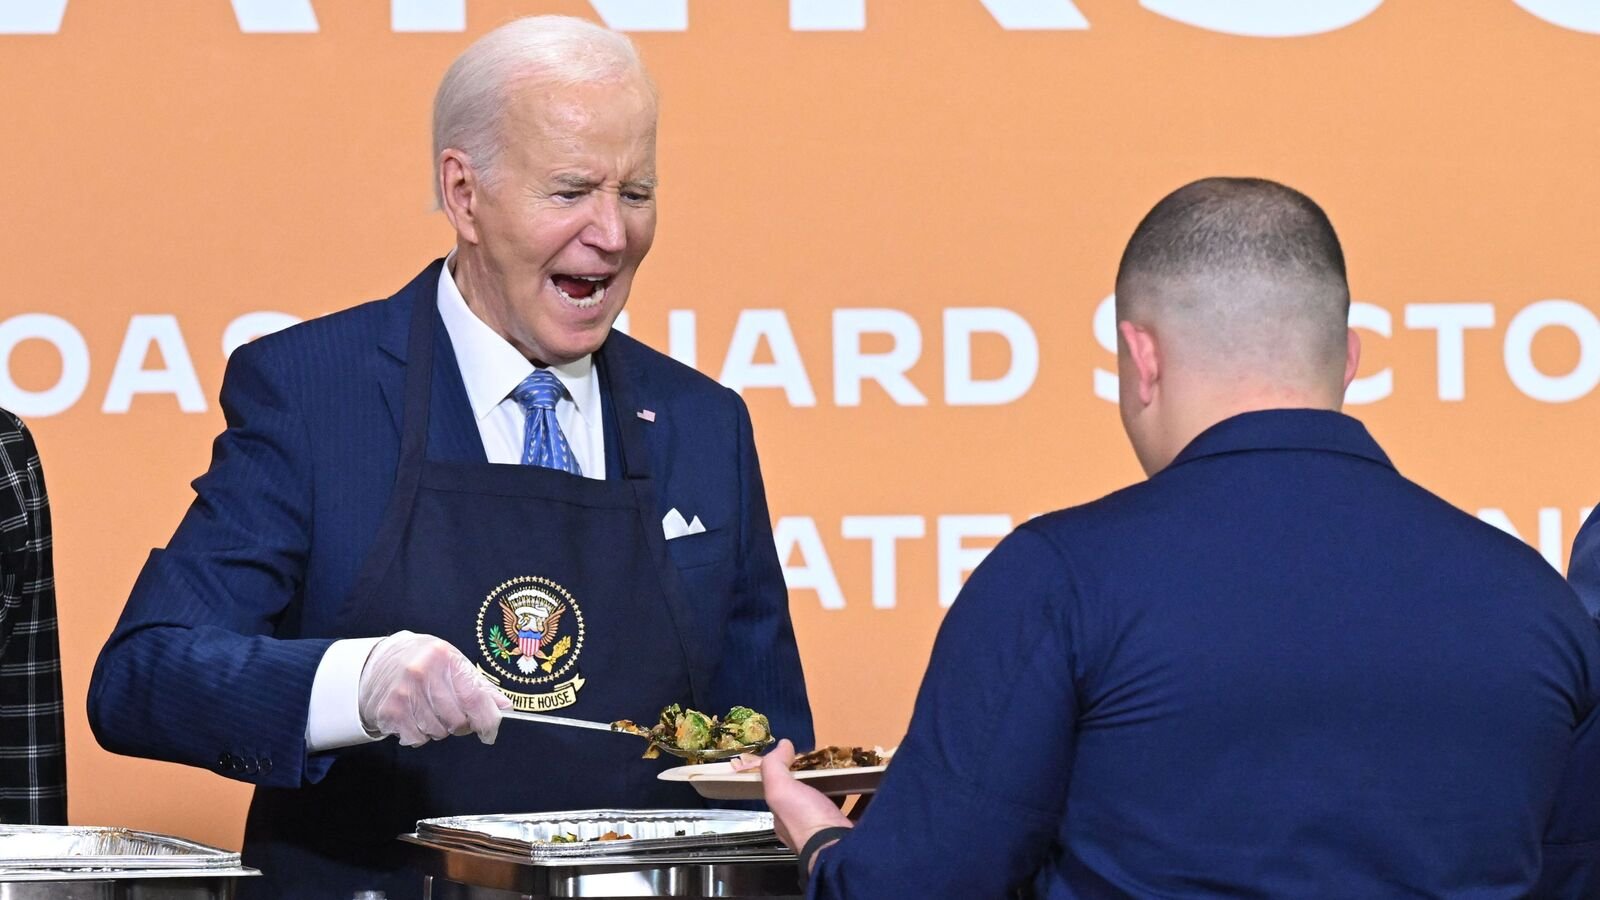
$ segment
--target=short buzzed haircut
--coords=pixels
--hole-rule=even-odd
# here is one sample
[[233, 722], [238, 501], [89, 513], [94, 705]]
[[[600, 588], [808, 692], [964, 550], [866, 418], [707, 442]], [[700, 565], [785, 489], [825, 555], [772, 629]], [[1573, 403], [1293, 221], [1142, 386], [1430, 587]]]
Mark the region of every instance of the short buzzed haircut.
[[1258, 178], [1209, 178], [1188, 184], [1162, 199], [1139, 223], [1123, 254], [1117, 278], [1118, 318], [1163, 320], [1185, 327], [1189, 344], [1202, 343], [1193, 356], [1205, 353], [1283, 373], [1322, 377], [1336, 370], [1342, 377], [1349, 298], [1344, 255], [1333, 227], [1325, 212], [1307, 196], [1284, 185]]

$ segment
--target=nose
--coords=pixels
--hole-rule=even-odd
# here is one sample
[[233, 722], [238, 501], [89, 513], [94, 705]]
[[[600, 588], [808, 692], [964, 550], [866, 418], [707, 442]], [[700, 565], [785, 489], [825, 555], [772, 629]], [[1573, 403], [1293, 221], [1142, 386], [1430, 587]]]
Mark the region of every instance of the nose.
[[620, 196], [609, 192], [597, 191], [593, 196], [595, 200], [593, 219], [583, 233], [583, 241], [603, 253], [613, 254], [622, 252], [626, 246], [626, 232]]

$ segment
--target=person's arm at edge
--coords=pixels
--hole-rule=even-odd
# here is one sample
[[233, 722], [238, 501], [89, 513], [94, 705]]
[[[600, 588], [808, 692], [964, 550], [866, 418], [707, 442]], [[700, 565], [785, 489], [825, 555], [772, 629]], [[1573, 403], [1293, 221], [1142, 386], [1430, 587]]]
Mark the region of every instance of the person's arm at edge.
[[1024, 526], [1000, 544], [972, 575], [942, 624], [908, 734], [857, 829], [816, 854], [807, 896], [815, 900], [945, 896], [1001, 896], [1027, 882], [1043, 864], [1059, 828], [1071, 772], [1076, 720], [1076, 697], [1067, 610], [1072, 589], [1066, 563], [1050, 540]]
[[[22, 577], [16, 587], [34, 627], [26, 639], [32, 648], [19, 659], [27, 670], [31, 700], [29, 714], [34, 777], [28, 786], [27, 823], [39, 825], [66, 825], [68, 809], [63, 687], [61, 677], [59, 638], [53, 560], [53, 534], [50, 504], [41, 459], [33, 436], [21, 419], [14, 421], [22, 440], [20, 459], [35, 493], [23, 503], [28, 538], [23, 549]], [[5, 635], [0, 647], [9, 647], [14, 621], [7, 616], [8, 623], [0, 623]]]
[[[1543, 865], [1539, 882], [1531, 897], [1537, 900], [1593, 900], [1600, 897], [1600, 704], [1597, 704], [1575, 734], [1574, 748], [1556, 798], [1555, 807], [1545, 834], [1542, 850]], [[1600, 679], [1594, 685], [1600, 692]]]
[[[12, 414], [3, 413], [5, 421], [0, 422], [0, 430], [14, 437], [14, 446], [0, 446], [5, 459], [0, 459], [0, 476], [6, 476], [0, 487], [13, 495], [17, 513], [23, 517], [23, 527], [1, 532], [0, 555], [0, 581], [10, 572], [15, 581], [15, 592], [20, 595], [26, 588], [30, 568], [38, 564], [38, 549], [35, 545], [39, 523], [36, 516], [30, 513], [29, 508], [39, 498], [30, 496], [31, 460], [37, 453], [31, 434], [20, 418]], [[0, 602], [0, 656], [7, 649], [13, 628], [12, 604]], [[7, 496], [4, 503], [0, 503], [0, 511], [10, 514], [13, 497]]]

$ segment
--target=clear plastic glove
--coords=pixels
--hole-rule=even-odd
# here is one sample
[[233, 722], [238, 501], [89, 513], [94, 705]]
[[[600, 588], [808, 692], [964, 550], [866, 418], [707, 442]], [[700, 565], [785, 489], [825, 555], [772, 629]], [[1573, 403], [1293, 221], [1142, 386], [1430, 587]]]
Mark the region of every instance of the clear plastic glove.
[[404, 746], [413, 747], [452, 735], [476, 733], [484, 744], [494, 744], [501, 720], [500, 711], [511, 706], [511, 700], [492, 686], [453, 645], [437, 637], [402, 631], [383, 639], [371, 650], [360, 677], [358, 707], [363, 725], [373, 734], [396, 735]]

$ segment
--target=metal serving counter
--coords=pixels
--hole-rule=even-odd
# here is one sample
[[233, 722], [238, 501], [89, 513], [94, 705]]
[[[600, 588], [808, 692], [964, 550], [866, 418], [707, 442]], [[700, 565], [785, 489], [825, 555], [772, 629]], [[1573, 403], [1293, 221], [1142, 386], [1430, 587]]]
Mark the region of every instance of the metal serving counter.
[[414, 868], [423, 876], [425, 900], [544, 900], [548, 898], [602, 897], [607, 898], [719, 898], [755, 900], [798, 900], [801, 893], [794, 854], [781, 850], [686, 852], [596, 858], [534, 859], [525, 855], [437, 845], [412, 834], [400, 838], [410, 846]]
[[239, 854], [170, 836], [119, 828], [63, 826], [0, 825], [0, 900], [233, 900], [237, 878], [258, 876], [258, 871], [241, 866]]

